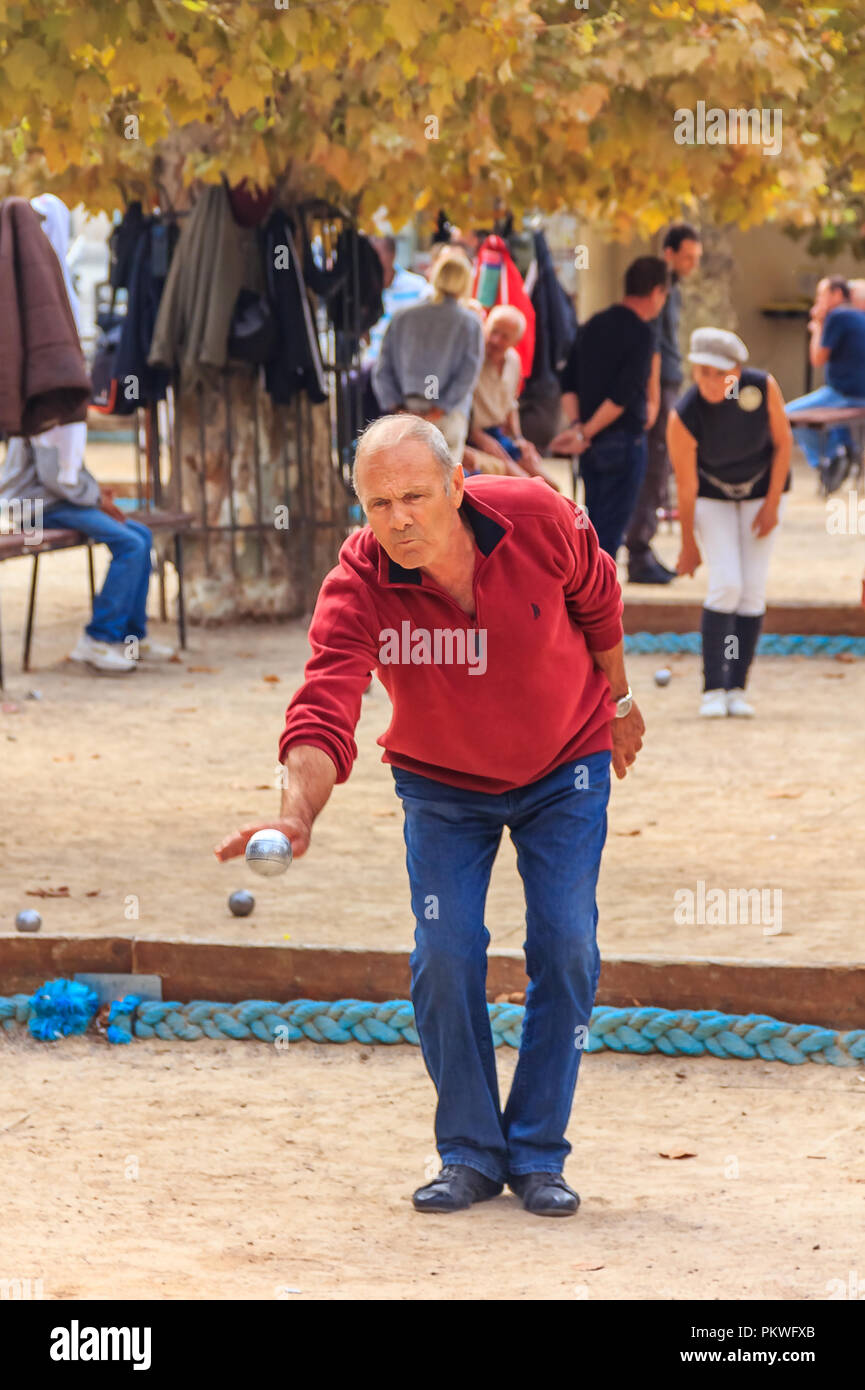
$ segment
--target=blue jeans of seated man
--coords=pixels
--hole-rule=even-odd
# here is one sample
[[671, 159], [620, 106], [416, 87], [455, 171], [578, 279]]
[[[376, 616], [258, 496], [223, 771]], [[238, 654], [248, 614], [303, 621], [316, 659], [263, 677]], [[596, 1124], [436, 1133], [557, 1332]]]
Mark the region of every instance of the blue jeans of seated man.
[[126, 637], [146, 637], [146, 605], [151, 569], [152, 534], [147, 527], [131, 518], [121, 523], [98, 508], [87, 508], [63, 502], [46, 506], [43, 514], [45, 526], [74, 529], [109, 547], [112, 558], [102, 589], [94, 598], [92, 618], [84, 629], [93, 640], [109, 643], [122, 643]]
[[[610, 786], [610, 752], [603, 751], [568, 763], [538, 781], [505, 794], [487, 794], [456, 788], [392, 767], [396, 790], [404, 805], [407, 863], [416, 928], [411, 964], [413, 1004], [422, 1053], [438, 1095], [435, 1122], [436, 1144], [442, 1162], [470, 1165], [495, 1181], [535, 1171], [560, 1173], [571, 1147], [565, 1138], [585, 1038], [576, 1031], [588, 1027], [600, 970], [595, 893], [606, 830], [606, 812]], [[486, 1001], [487, 946], [491, 938], [483, 919], [492, 867], [505, 825], [510, 829], [526, 899], [526, 968], [529, 980], [519, 1057], [507, 1103], [501, 1110], [493, 1040]]]
[[831, 407], [836, 408], [865, 406], [865, 399], [847, 396], [831, 387], [825, 385], [786, 404], [785, 411], [792, 421], [794, 437], [812, 468], [819, 468], [822, 454], [831, 459], [841, 446], [846, 446], [853, 454], [854, 448], [851, 432], [847, 427], [837, 427], [830, 430], [823, 449], [823, 432], [816, 428], [805, 426], [795, 427], [794, 417], [798, 411], [818, 407]]
[[514, 441], [512, 437], [508, 435], [502, 427], [496, 426], [486, 427], [485, 433], [489, 434], [508, 454], [511, 459], [516, 462], [520, 462], [521, 458], [520, 448]]
[[585, 501], [590, 520], [597, 533], [600, 548], [615, 558], [637, 504], [647, 466], [647, 435], [633, 435], [622, 429], [608, 428], [595, 438], [588, 449], [579, 456], [579, 467], [585, 488]]

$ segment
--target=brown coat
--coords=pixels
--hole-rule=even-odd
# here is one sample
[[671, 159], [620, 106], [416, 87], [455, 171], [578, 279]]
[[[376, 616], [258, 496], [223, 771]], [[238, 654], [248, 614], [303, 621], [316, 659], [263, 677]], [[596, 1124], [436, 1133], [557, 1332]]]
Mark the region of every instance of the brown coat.
[[85, 420], [92, 389], [59, 262], [41, 227], [40, 218], [25, 198], [11, 197], [0, 203], [0, 429], [11, 435], [34, 435], [58, 424]]

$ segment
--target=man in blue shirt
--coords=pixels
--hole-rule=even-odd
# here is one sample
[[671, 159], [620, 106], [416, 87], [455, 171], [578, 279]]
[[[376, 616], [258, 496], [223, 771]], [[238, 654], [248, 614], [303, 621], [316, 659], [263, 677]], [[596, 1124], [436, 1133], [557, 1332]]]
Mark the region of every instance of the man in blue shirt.
[[[865, 407], [865, 312], [852, 306], [849, 282], [843, 276], [831, 276], [819, 281], [809, 324], [811, 364], [815, 367], [825, 366], [826, 385], [787, 403], [786, 413], [793, 418], [798, 411], [816, 407]], [[794, 428], [794, 437], [812, 467], [820, 469], [826, 493], [834, 491], [846, 480], [854, 461], [853, 441], [849, 429], [842, 427], [831, 430], [828, 436], [828, 460], [822, 456], [820, 430], [809, 427]]]

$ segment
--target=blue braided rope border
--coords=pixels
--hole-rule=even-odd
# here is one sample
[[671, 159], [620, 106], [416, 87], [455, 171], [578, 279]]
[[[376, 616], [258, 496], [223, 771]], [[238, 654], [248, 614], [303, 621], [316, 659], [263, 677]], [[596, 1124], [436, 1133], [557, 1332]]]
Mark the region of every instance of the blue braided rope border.
[[[783, 656], [795, 655], [808, 656], [832, 656], [843, 654], [861, 657], [865, 656], [865, 638], [841, 635], [813, 635], [764, 633], [759, 638], [757, 650], [759, 654]], [[642, 654], [655, 653], [701, 653], [702, 641], [700, 632], [679, 633], [673, 632], [656, 633], [641, 632], [624, 636], [624, 644], [626, 653]]]
[[[299, 999], [283, 1003], [250, 999], [233, 1005], [205, 1000], [187, 1003], [142, 1001], [132, 994], [110, 1006], [107, 1033], [110, 1043], [129, 1043], [135, 1038], [192, 1041], [203, 1037], [252, 1039], [283, 1046], [306, 1039], [318, 1042], [419, 1045], [412, 1004], [405, 999], [377, 1003], [348, 999], [329, 1002]], [[727, 1059], [777, 1061], [793, 1065], [809, 1062], [848, 1067], [865, 1063], [865, 1028], [841, 1032], [819, 1026], [791, 1024], [762, 1015], [731, 1015], [712, 1010], [671, 1010], [655, 1007], [617, 1008], [598, 1006], [593, 1009], [588, 1029], [576, 1029], [575, 1045], [590, 1053], [608, 1050], [624, 1053], [698, 1057], [708, 1054]], [[0, 1028], [8, 1031], [26, 1025], [33, 1036], [48, 1041], [67, 1034], [84, 1032], [96, 1016], [96, 996], [62, 979], [45, 985], [32, 996], [18, 995], [0, 999]], [[525, 1007], [519, 1004], [495, 1003], [487, 1006], [495, 1045], [519, 1046]]]

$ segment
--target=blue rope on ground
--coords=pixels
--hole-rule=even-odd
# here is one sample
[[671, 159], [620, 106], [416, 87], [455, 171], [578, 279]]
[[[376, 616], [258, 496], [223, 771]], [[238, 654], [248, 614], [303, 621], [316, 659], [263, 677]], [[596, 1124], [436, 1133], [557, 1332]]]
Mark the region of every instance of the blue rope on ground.
[[[282, 1004], [271, 1001], [249, 1000], [233, 1005], [204, 1000], [187, 1003], [143, 1001], [133, 994], [111, 1005], [107, 1038], [112, 1043], [127, 1043], [135, 1038], [193, 1041], [202, 1037], [248, 1039], [284, 1045], [306, 1039], [318, 1042], [394, 1045], [402, 1042], [418, 1045], [412, 1004], [404, 999], [377, 1003], [349, 999], [327, 1002], [299, 999]], [[841, 1032], [819, 1026], [790, 1024], [762, 1015], [732, 1015], [713, 1011], [670, 1010], [654, 1007], [618, 1008], [599, 1006], [593, 1008], [585, 1050], [591, 1054], [607, 1049], [622, 1053], [699, 1057], [707, 1054], [726, 1059], [778, 1061], [797, 1066], [810, 1061], [821, 1065], [854, 1066], [865, 1063], [865, 1028]], [[523, 1005], [497, 1003], [488, 1005], [494, 1044], [519, 1047], [524, 1011]], [[0, 1026], [9, 1030], [32, 1023], [47, 986], [33, 996], [19, 995], [0, 999]], [[34, 1036], [49, 1039], [60, 1036], [61, 1030], [34, 1032]], [[71, 983], [55, 980], [52, 988]], [[67, 1031], [84, 1031], [79, 1025]]]
[[[834, 656], [840, 654], [865, 656], [865, 638], [841, 635], [764, 634], [759, 637], [757, 652], [762, 655]], [[624, 643], [626, 653], [644, 654], [653, 653], [701, 653], [702, 645], [701, 634], [697, 632], [683, 633], [667, 632], [658, 634], [642, 632], [625, 636]]]

